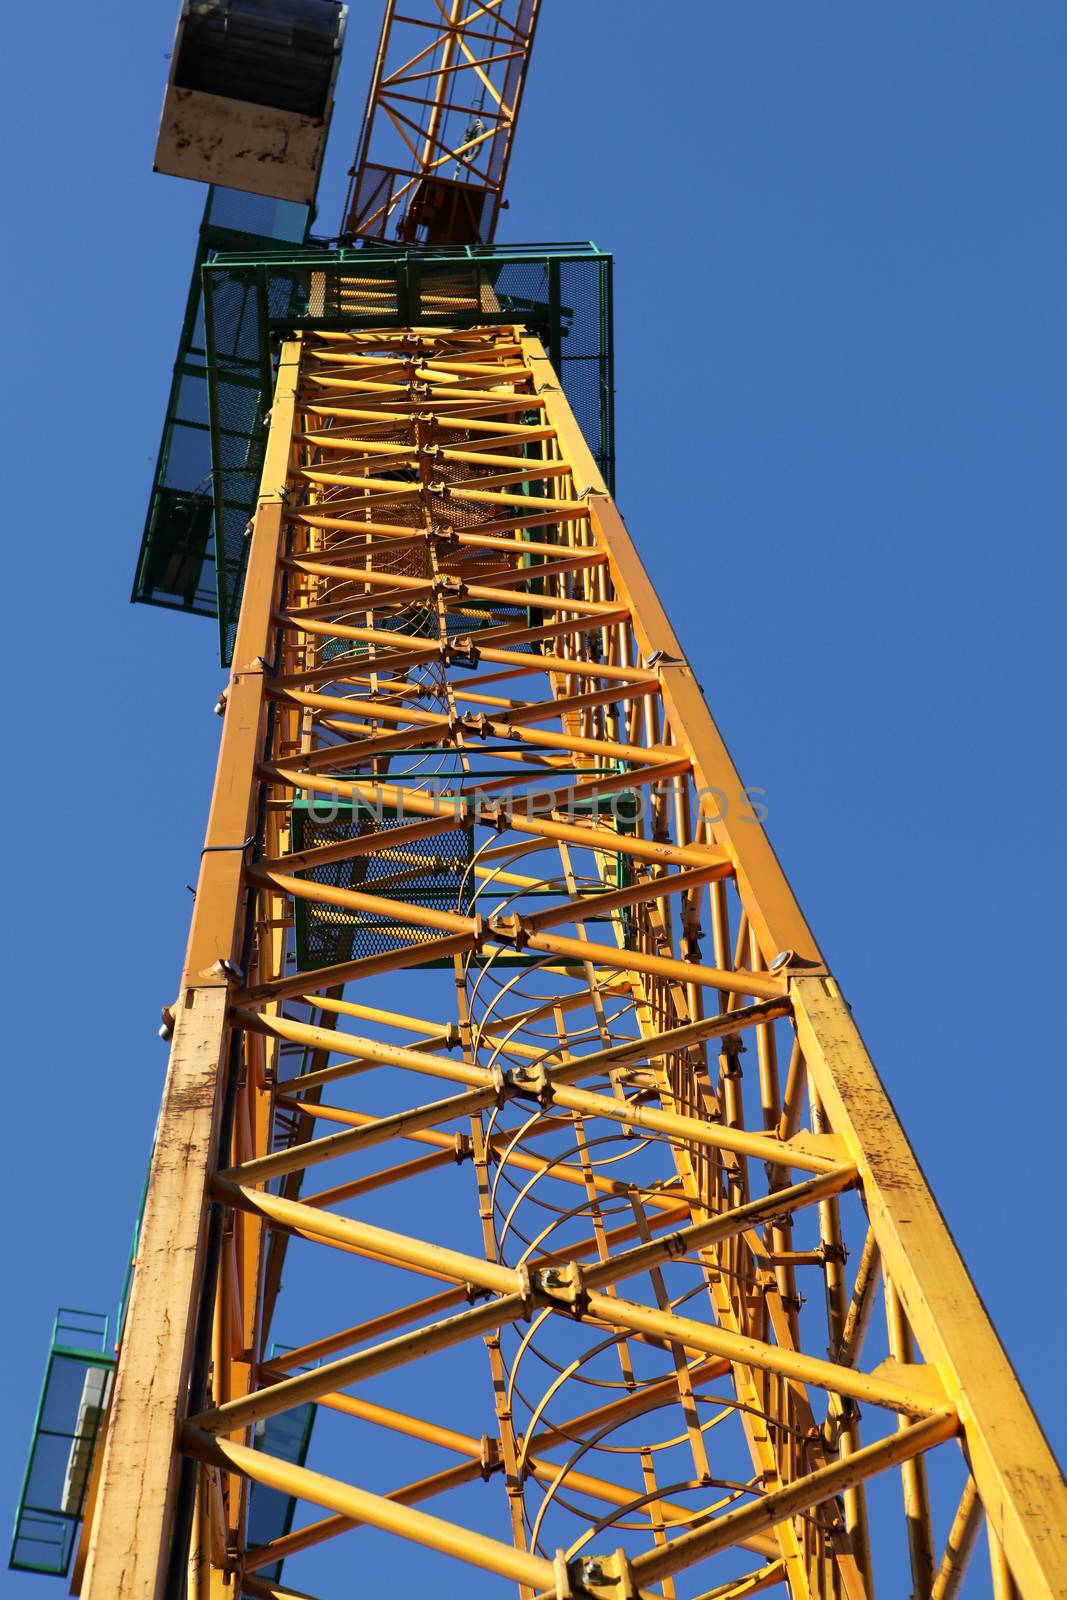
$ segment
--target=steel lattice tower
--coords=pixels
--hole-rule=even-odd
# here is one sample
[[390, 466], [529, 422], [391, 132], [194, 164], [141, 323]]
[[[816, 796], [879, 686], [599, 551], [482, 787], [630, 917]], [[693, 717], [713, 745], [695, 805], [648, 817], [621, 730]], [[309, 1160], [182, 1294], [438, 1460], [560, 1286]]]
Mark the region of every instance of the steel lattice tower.
[[[395, 1535], [394, 1590], [410, 1595], [415, 1545], [485, 1570], [524, 1599], [731, 1598], [779, 1589], [797, 1600], [871, 1597], [901, 1551], [919, 1600], [956, 1595], [982, 1523], [988, 1528], [996, 1600], [1067, 1594], [1067, 1499], [1059, 1472], [963, 1266], [842, 997], [787, 883], [548, 357], [527, 324], [510, 322], [488, 283], [419, 285], [430, 322], [406, 326], [390, 289], [342, 262], [314, 318], [281, 349], [208, 825], [129, 1313], [89, 1512], [82, 1594], [93, 1600], [296, 1595], [301, 1551], [345, 1534], [358, 1575], [360, 1524]], [[344, 1480], [272, 1453], [263, 1429], [313, 1405], [353, 1429]], [[271, 1350], [282, 1263], [296, 1251], [315, 1253], [324, 1290], [287, 1313], [298, 1348]], [[252, 1484], [320, 1509], [259, 1547], [248, 1533]], [[409, 1468], [391, 1479], [372, 1442], [387, 1435]], [[416, 1413], [401, 1397], [438, 1385], [440, 1414]], [[463, 1593], [464, 1566], [440, 1562], [440, 1593]]]

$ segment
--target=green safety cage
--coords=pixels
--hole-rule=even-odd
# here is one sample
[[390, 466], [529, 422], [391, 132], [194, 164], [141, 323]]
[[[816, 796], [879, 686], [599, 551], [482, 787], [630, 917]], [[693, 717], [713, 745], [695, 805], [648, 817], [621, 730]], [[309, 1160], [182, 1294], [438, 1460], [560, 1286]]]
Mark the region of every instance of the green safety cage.
[[108, 1403], [115, 1359], [109, 1348], [110, 1319], [106, 1315], [70, 1308], [60, 1308], [54, 1320], [46, 1368], [35, 1419], [30, 1451], [19, 1498], [9, 1565], [13, 1570], [63, 1576], [68, 1573], [85, 1504], [94, 1449]]
[[[69, 1574], [86, 1501], [93, 1459], [108, 1405], [116, 1358], [109, 1346], [110, 1319], [107, 1315], [71, 1308], [60, 1308], [54, 1319], [44, 1380], [37, 1408], [30, 1451], [19, 1498], [9, 1565], [12, 1570], [63, 1577]], [[313, 1402], [255, 1425], [252, 1446], [297, 1466], [306, 1464], [316, 1407]], [[291, 1529], [297, 1502], [294, 1498], [255, 1482], [249, 1498], [248, 1545], [263, 1546]], [[262, 1574], [270, 1581], [280, 1580], [281, 1561]], [[272, 1357], [289, 1347], [275, 1346]]]
[[404, 250], [278, 241], [281, 234], [301, 239], [300, 208], [290, 206], [279, 220], [245, 209], [256, 197], [212, 190], [201, 234], [133, 590], [133, 599], [219, 618], [221, 660], [230, 662], [248, 547], [246, 532], [258, 489], [280, 338], [298, 329], [406, 326], [457, 327], [522, 322], [543, 339], [581, 428], [610, 487], [614, 482], [612, 258], [590, 243]]

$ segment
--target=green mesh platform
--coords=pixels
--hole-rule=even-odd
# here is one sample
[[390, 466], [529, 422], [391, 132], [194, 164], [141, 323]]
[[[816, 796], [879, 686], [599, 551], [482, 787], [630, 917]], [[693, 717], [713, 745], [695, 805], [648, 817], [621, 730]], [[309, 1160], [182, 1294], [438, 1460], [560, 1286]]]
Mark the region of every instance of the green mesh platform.
[[404, 251], [320, 244], [279, 244], [260, 219], [239, 215], [240, 224], [259, 221], [259, 232], [218, 227], [218, 205], [204, 220], [133, 592], [133, 599], [218, 617], [221, 660], [230, 662], [247, 556], [246, 530], [258, 488], [280, 338], [298, 329], [397, 326], [457, 327], [522, 322], [543, 339], [586, 439], [610, 487], [614, 472], [612, 258], [588, 243]]

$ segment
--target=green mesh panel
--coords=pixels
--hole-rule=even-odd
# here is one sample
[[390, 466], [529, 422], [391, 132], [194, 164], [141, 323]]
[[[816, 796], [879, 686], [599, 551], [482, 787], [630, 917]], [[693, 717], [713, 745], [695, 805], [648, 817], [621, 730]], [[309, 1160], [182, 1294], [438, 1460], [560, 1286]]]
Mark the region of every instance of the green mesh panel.
[[413, 927], [389, 905], [393, 900], [425, 907], [469, 915], [471, 903], [470, 881], [465, 875], [473, 853], [472, 830], [464, 825], [417, 842], [390, 846], [389, 834], [414, 819], [385, 812], [381, 819], [369, 809], [333, 803], [328, 799], [297, 799], [293, 809], [294, 845], [300, 851], [354, 838], [377, 837], [374, 852], [325, 865], [299, 874], [317, 883], [382, 897], [381, 914], [358, 912], [302, 898], [296, 900], [297, 961], [300, 969], [311, 969], [409, 948], [441, 936], [437, 929]]
[[[270, 381], [269, 360], [260, 358], [261, 327], [249, 331], [244, 308], [228, 317], [217, 342], [219, 360], [233, 369], [242, 354], [253, 369], [254, 393], [248, 392], [244, 412], [224, 395], [218, 437], [214, 442], [209, 384], [213, 376], [208, 353], [202, 268], [218, 251], [271, 252], [282, 238], [305, 237], [308, 208], [212, 186], [207, 194], [164, 423], [131, 599], [206, 616], [218, 616], [219, 566], [223, 567], [223, 595], [239, 584], [242, 562], [232, 526], [221, 550], [216, 550], [217, 498], [213, 481], [219, 447], [231, 457], [247, 449], [248, 429], [260, 426], [261, 418], [248, 412], [247, 402], [258, 408], [261, 383]], [[288, 310], [281, 279], [274, 287], [273, 309]], [[248, 492], [241, 482], [235, 489], [243, 504]], [[248, 514], [240, 514], [241, 530]]]
[[[421, 325], [446, 327], [522, 322], [544, 340], [586, 439], [610, 487], [614, 470], [611, 258], [588, 244], [398, 251], [367, 247], [280, 244], [272, 237], [220, 228], [210, 208], [201, 237], [132, 598], [219, 617], [221, 661], [231, 660], [248, 550], [246, 531], [258, 490], [279, 342], [295, 329]], [[483, 514], [443, 499], [434, 510], [455, 526], [474, 526]], [[213, 515], [208, 529], [204, 507], [210, 496]]]
[[[613, 482], [613, 353], [611, 339], [611, 259], [589, 244], [439, 252], [317, 247], [217, 254], [203, 269], [210, 385], [221, 655], [225, 663], [231, 658], [247, 553], [246, 529], [258, 488], [278, 344], [284, 335], [301, 328], [488, 325], [522, 321], [545, 341], [594, 455], [610, 487]], [[432, 508], [443, 522], [474, 526], [485, 514], [444, 498]]]

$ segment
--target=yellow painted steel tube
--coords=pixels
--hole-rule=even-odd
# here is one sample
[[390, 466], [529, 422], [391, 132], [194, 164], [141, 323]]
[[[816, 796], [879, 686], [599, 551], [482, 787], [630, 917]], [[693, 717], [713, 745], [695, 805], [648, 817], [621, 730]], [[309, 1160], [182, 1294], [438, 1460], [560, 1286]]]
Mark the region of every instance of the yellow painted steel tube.
[[[473, 418], [459, 418], [438, 414], [436, 424], [437, 429], [507, 435], [531, 435], [542, 438], [555, 438], [555, 427], [532, 429], [527, 424], [516, 424]], [[410, 421], [409, 411], [330, 406], [323, 396], [302, 402], [302, 410], [317, 414], [340, 415], [350, 420], [376, 423], [389, 422], [405, 424]], [[534, 395], [508, 400], [507, 405], [516, 410], [543, 409], [545, 403], [542, 397]], [[413, 405], [411, 409], [423, 409]]]
[[957, 1417], [944, 1400], [934, 1400], [929, 1394], [783, 1347], [776, 1346], [712, 1325], [640, 1305], [613, 1296], [589, 1294], [588, 1313], [611, 1326], [623, 1327], [654, 1338], [664, 1339], [766, 1371], [776, 1372], [785, 1377], [887, 1408], [912, 1418], [951, 1418], [950, 1434], [957, 1428]]
[[[547, 1083], [557, 1104], [696, 1143], [726, 1149], [811, 1172], [824, 1172], [841, 1165], [838, 1159], [780, 1143], [769, 1135], [761, 1135], [567, 1087], [567, 1080], [629, 1060], [647, 1058], [738, 1027], [773, 1012], [774, 1003], [708, 1018], [650, 1040], [636, 1041], [572, 1061], [547, 1073]], [[495, 1103], [499, 1090], [487, 1074], [477, 1079], [484, 1087], [379, 1118], [365, 1126], [267, 1154], [222, 1173], [223, 1178], [258, 1182], [438, 1125], [474, 1115]], [[298, 1041], [305, 1025], [287, 1023]], [[263, 1018], [259, 1025], [269, 1031], [271, 1018]], [[483, 1071], [474, 1067], [461, 1069], [473, 1075]], [[450, 1068], [459, 1069], [459, 1063], [449, 1063]]]
[[725, 860], [719, 865], [689, 869], [676, 874], [668, 874], [643, 882], [634, 883], [618, 889], [599, 892], [580, 902], [567, 902], [538, 911], [523, 913], [520, 917], [520, 925], [527, 934], [561, 922], [582, 921], [585, 917], [603, 916], [606, 912], [639, 904], [648, 899], [659, 899], [670, 894], [679, 894], [732, 874], [732, 864]]
[[366, 1248], [399, 1264], [423, 1268], [461, 1283], [470, 1282], [488, 1291], [506, 1295], [519, 1289], [519, 1276], [513, 1269], [418, 1239], [341, 1216], [269, 1193], [234, 1185], [216, 1177], [212, 1183], [212, 1193], [227, 1204], [263, 1215], [273, 1223], [318, 1236], [324, 1240]]
[[[448, 1449], [472, 1458], [481, 1458], [482, 1440], [410, 1415], [341, 1394], [331, 1393], [319, 1397], [318, 1404], [391, 1431]], [[635, 1497], [632, 1490], [571, 1467], [563, 1475], [560, 1486], [622, 1508], [631, 1505]], [[561, 1465], [539, 1457], [526, 1456], [526, 1464], [532, 1477], [550, 1484], [560, 1475]], [[659, 1509], [670, 1521], [690, 1524], [697, 1514], [694, 1509], [666, 1500], [658, 1500]]]
[[[305, 1203], [234, 1185], [217, 1178], [213, 1183], [213, 1193], [228, 1204], [263, 1215], [273, 1223], [330, 1241], [366, 1249], [400, 1264], [428, 1270], [505, 1295], [522, 1290], [521, 1274], [500, 1264], [353, 1219], [324, 1212]], [[689, 1225], [625, 1251], [621, 1251], [582, 1271], [582, 1289], [595, 1290], [644, 1272], [657, 1265], [741, 1233], [781, 1211], [816, 1202], [856, 1181], [855, 1168], [844, 1167], [742, 1206], [704, 1222]]]
[[848, 1165], [747, 1203], [706, 1221], [691, 1225], [583, 1269], [582, 1284], [585, 1289], [594, 1290], [644, 1272], [666, 1261], [705, 1248], [802, 1206], [816, 1203], [851, 1186], [857, 1179], [856, 1167]]
[[[720, 1034], [737, 1032], [788, 1014], [788, 1001], [779, 998], [630, 1040], [560, 1062], [555, 1054], [542, 1053], [541, 1059], [554, 1082], [567, 1083], [629, 1063], [647, 1061], [692, 1047]], [[345, 1055], [360, 1061], [375, 1061], [475, 1085], [487, 1085], [494, 1081], [486, 1069], [426, 1051], [391, 1045], [365, 1036], [341, 1033], [270, 1013], [257, 1013], [235, 1006], [232, 1016], [241, 1026], [319, 1050]], [[752, 1135], [762, 1140], [762, 1150], [786, 1148], [772, 1135]], [[289, 1080], [285, 1086], [292, 1093], [313, 1083], [310, 1076]], [[344, 1003], [334, 1002], [339, 1011]]]
[[[281, 628], [328, 638], [377, 645], [388, 653], [385, 659], [394, 671], [398, 666], [442, 659], [441, 640], [428, 640], [422, 636], [348, 624], [309, 615], [298, 610], [275, 614], [274, 620]], [[506, 645], [588, 634], [608, 624], [628, 621], [628, 613], [620, 606], [597, 617], [542, 624], [536, 627], [504, 626], [490, 630], [476, 642], [479, 656], [486, 661], [523, 666], [528, 671], [532, 670], [530, 657]], [[548, 660], [559, 661], [558, 670], [572, 676], [607, 677], [611, 670], [607, 664], [566, 657], [549, 657], [542, 652], [537, 659], [539, 668]]]
[[[485, 1070], [442, 1055], [392, 1045], [363, 1036], [335, 1032], [273, 1014], [260, 1014], [236, 1007], [232, 1014], [234, 1021], [244, 1028], [364, 1062], [395, 1066], [414, 1072], [469, 1085], [487, 1084], [491, 1079]], [[300, 1079], [290, 1080], [287, 1087], [292, 1091], [313, 1087]], [[323, 1081], [321, 1074], [316, 1074], [317, 1081]]]
[[278, 1492], [305, 1500], [527, 1586], [555, 1585], [553, 1563], [462, 1527], [321, 1474], [224, 1439], [216, 1439], [187, 1423], [181, 1432], [182, 1448], [199, 1458], [237, 1472]]
[[523, 1318], [528, 1307], [521, 1294], [497, 1298], [435, 1323], [419, 1327], [387, 1341], [212, 1408], [191, 1420], [199, 1427], [213, 1433], [234, 1433], [266, 1418], [318, 1399], [319, 1395], [391, 1371], [421, 1357], [452, 1346]]
[[246, 1002], [278, 1002], [289, 996], [304, 995], [317, 985], [325, 990], [350, 982], [370, 978], [464, 953], [470, 949], [470, 934], [464, 933], [436, 938], [382, 954], [353, 960], [260, 983], [236, 998]]
[[[422, 1158], [338, 1185], [331, 1189], [302, 1197], [304, 1204], [319, 1206], [337, 1203], [367, 1190], [396, 1181], [406, 1173], [411, 1176], [428, 1169], [432, 1160], [445, 1165], [457, 1161], [456, 1136], [426, 1130], [410, 1135], [410, 1141], [437, 1147], [437, 1156]], [[588, 1189], [590, 1185], [600, 1193], [626, 1199], [633, 1188], [626, 1183], [597, 1174], [586, 1174], [564, 1161], [558, 1161], [512, 1149], [507, 1154], [507, 1166]], [[341, 1122], [350, 1127], [363, 1127], [376, 1120], [369, 1114], [314, 1103], [304, 1104], [295, 1099], [279, 1096], [276, 1104], [290, 1110], [300, 1111], [313, 1119]], [[669, 1195], [651, 1190], [642, 1196], [642, 1203], [648, 1208], [676, 1212], [682, 1197], [676, 1192]]]
[[749, 1596], [786, 1582], [787, 1570], [784, 1562], [780, 1559], [769, 1563], [758, 1570], [720, 1585], [697, 1596], [695, 1600], [746, 1600]]
[[959, 1506], [948, 1536], [945, 1549], [930, 1592], [930, 1600], [953, 1600], [959, 1594], [983, 1519], [984, 1513], [973, 1476], [968, 1475]]
[[310, 1595], [304, 1591], [293, 1590], [287, 1585], [283, 1586], [278, 1582], [270, 1582], [247, 1575], [243, 1585], [246, 1592], [256, 1600], [316, 1600], [315, 1596]]
[[[246, 1557], [244, 1573], [257, 1570], [322, 1543], [360, 1525], [356, 1520], [339, 1516], [332, 1516], [279, 1536], [268, 1545], [250, 1551]], [[449, 1469], [405, 1485], [385, 1497], [402, 1505], [416, 1504], [483, 1477], [482, 1461], [465, 1461]]]
[[496, 1098], [494, 1089], [478, 1089], [382, 1117], [363, 1127], [313, 1140], [305, 1144], [273, 1152], [227, 1170], [222, 1175], [225, 1179], [257, 1183], [290, 1172], [305, 1169], [335, 1157], [378, 1145], [423, 1129], [470, 1117], [493, 1104]]
[[345, 909], [358, 910], [371, 915], [390, 914], [395, 920], [448, 933], [475, 932], [476, 925], [473, 918], [356, 891], [343, 889], [276, 871], [253, 868], [246, 873], [249, 881], [271, 887], [298, 898], [335, 905]]
[[261, 1366], [260, 1370], [274, 1376], [287, 1371], [316, 1363], [340, 1350], [364, 1343], [398, 1328], [462, 1303], [466, 1298], [466, 1289], [450, 1289], [420, 1301], [392, 1310], [365, 1322], [293, 1349], [286, 1349]]
[[554, 1083], [549, 1077], [554, 1104], [591, 1116], [598, 1116], [695, 1144], [734, 1151], [740, 1154], [815, 1173], [831, 1171], [840, 1165], [839, 1159], [810, 1152], [791, 1144], [780, 1144], [769, 1135], [751, 1134], [742, 1129], [657, 1110], [648, 1106]]
[[[615, 759], [644, 763], [651, 759], [665, 760], [678, 758], [677, 748], [663, 745], [642, 746], [579, 736], [565, 729], [558, 732], [541, 731], [527, 726], [529, 720], [549, 720], [555, 709], [550, 701], [546, 706], [512, 708], [506, 704], [498, 716], [490, 716], [491, 732], [499, 738], [511, 738], [546, 749], [563, 749]], [[411, 707], [347, 697], [292, 690], [279, 692], [273, 697], [289, 699], [316, 709], [330, 710], [387, 722], [403, 723], [449, 732], [453, 723], [448, 715]], [[456, 699], [479, 700], [475, 695], [456, 695]], [[718, 852], [723, 861], [729, 859], [725, 852]]]
[[529, 935], [527, 944], [531, 948], [577, 960], [714, 988], [720, 992], [769, 999], [782, 996], [785, 986], [779, 978], [742, 971], [726, 971], [702, 965], [625, 949], [613, 948], [565, 936], [536, 933]]
[[747, 1506], [726, 1514], [707, 1527], [682, 1535], [664, 1547], [637, 1556], [630, 1565], [635, 1579], [643, 1583], [655, 1582], [735, 1544], [745, 1535], [765, 1531], [894, 1465], [910, 1459], [952, 1437], [959, 1427], [955, 1416], [939, 1413], [833, 1464], [819, 1470]]
[[[372, 807], [378, 803], [414, 817], [439, 819], [443, 829], [456, 826], [460, 820], [469, 819], [495, 826], [499, 810], [498, 803], [478, 802], [472, 794], [441, 800], [389, 785], [320, 776], [282, 765], [264, 766], [262, 774], [283, 785], [333, 797], [347, 797], [366, 801]], [[505, 819], [510, 830], [549, 840], [559, 840], [594, 850], [611, 851], [657, 865], [718, 865], [723, 858], [719, 851], [698, 846], [673, 846], [591, 825], [563, 824], [526, 807], [525, 800], [512, 805]], [[338, 854], [317, 853], [314, 860], [345, 859]], [[350, 850], [349, 854], [367, 853], [363, 841], [355, 841], [358, 848]], [[785, 987], [780, 982], [773, 992], [782, 993]], [[291, 858], [302, 864], [304, 856]]]
[[[286, 569], [363, 586], [394, 591], [410, 591], [429, 598], [434, 594], [432, 579], [377, 571], [371, 567], [347, 566], [303, 556], [287, 558], [282, 564]], [[608, 602], [590, 601], [564, 595], [547, 595], [537, 591], [525, 592], [511, 588], [501, 591], [489, 585], [463, 583], [463, 598], [513, 606], [518, 601], [535, 609], [567, 612], [584, 616], [616, 616], [620, 607]], [[542, 581], [551, 574], [551, 568], [531, 567], [523, 581]], [[350, 596], [341, 601], [328, 602], [340, 609], [351, 609], [353, 602]], [[373, 609], [374, 596], [367, 594], [364, 598], [370, 603], [367, 609]], [[302, 614], [300, 610], [290, 611], [290, 617], [299, 618]]]

